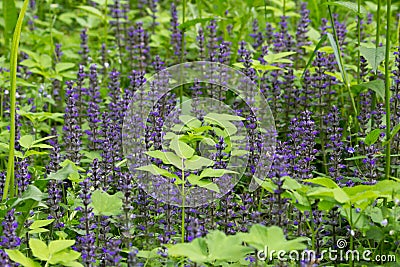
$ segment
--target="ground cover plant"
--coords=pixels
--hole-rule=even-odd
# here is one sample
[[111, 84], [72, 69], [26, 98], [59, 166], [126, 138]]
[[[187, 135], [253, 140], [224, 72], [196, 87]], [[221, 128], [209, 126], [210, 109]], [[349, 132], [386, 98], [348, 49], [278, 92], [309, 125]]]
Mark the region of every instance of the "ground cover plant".
[[0, 266], [400, 266], [400, 134], [400, 45], [399, 0], [324, 1], [256, 0], [237, 1], [173, 0], [55, 0], [3, 0], [1, 4], [0, 73]]

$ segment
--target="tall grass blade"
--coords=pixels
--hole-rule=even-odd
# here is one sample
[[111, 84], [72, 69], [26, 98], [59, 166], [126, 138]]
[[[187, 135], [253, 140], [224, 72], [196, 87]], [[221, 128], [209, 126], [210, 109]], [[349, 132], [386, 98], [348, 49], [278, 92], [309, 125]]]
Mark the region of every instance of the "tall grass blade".
[[391, 157], [390, 152], [391, 154], [390, 143], [391, 133], [390, 120], [391, 116], [390, 101], [390, 72], [389, 65], [390, 47], [391, 13], [391, 0], [387, 0], [387, 14], [386, 37], [386, 41], [385, 64], [385, 100], [386, 122], [386, 140], [387, 142], [385, 148], [385, 178], [388, 179], [390, 178], [391, 162]]
[[10, 81], [11, 85], [10, 96], [10, 121], [11, 119], [10, 127], [9, 154], [7, 168], [7, 172], [6, 181], [4, 187], [3, 196], [3, 200], [7, 199], [9, 191], [12, 198], [14, 195], [14, 151], [15, 147], [16, 127], [15, 115], [16, 111], [16, 82], [18, 50], [23, 20], [28, 6], [29, 0], [24, 0], [24, 2], [16, 24], [12, 41], [11, 53], [10, 68]]

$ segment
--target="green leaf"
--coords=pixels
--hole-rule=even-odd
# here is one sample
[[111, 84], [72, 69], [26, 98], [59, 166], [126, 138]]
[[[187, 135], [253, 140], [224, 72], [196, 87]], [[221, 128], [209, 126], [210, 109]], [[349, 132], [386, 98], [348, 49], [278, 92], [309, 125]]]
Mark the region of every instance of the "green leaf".
[[176, 154], [180, 157], [186, 159], [188, 159], [192, 157], [195, 151], [194, 149], [185, 143], [179, 140], [173, 139], [170, 143], [170, 148], [175, 151]]
[[280, 52], [282, 53], [272, 54], [273, 53], [264, 56], [264, 60], [266, 60], [268, 64], [279, 63], [290, 63], [293, 61], [283, 58], [290, 56], [294, 54], [296, 54], [296, 52]]
[[381, 133], [381, 129], [376, 129], [372, 131], [366, 136], [366, 137], [364, 141], [366, 145], [370, 146], [371, 145], [375, 143], [378, 139]]
[[225, 261], [236, 262], [246, 257], [246, 255], [253, 252], [253, 249], [243, 246], [241, 237], [237, 235], [226, 236], [222, 231], [214, 230], [207, 234], [206, 240], [209, 252], [208, 259], [209, 262], [218, 261]]
[[225, 174], [237, 174], [237, 172], [223, 169], [215, 169], [207, 168], [202, 171], [200, 175], [200, 178], [211, 177], [220, 177], [224, 175]]
[[340, 59], [340, 52], [339, 48], [336, 43], [335, 39], [332, 34], [328, 33], [327, 32], [327, 37], [329, 41], [331, 46], [333, 49], [336, 61], [338, 65], [340, 72], [342, 76], [343, 81], [346, 82], [347, 80], [345, 71]]
[[164, 169], [160, 168], [157, 166], [153, 164], [151, 165], [142, 166], [135, 169], [145, 171], [152, 173], [154, 175], [161, 175], [165, 177], [172, 178], [176, 178], [174, 179], [180, 178], [176, 175], [171, 173]]
[[[76, 251], [72, 250], [62, 250], [62, 251], [55, 253], [52, 255], [50, 260], [49, 261], [50, 264], [62, 264], [62, 266], [83, 266], [81, 265], [76, 265], [77, 262], [74, 261], [80, 258], [80, 253]], [[64, 240], [59, 240], [62, 241]]]
[[44, 228], [36, 228], [32, 230], [29, 230], [28, 233], [30, 234], [35, 234], [49, 232], [49, 230]]
[[32, 223], [29, 227], [30, 229], [34, 229], [46, 226], [50, 224], [55, 220], [53, 219], [50, 219], [46, 220], [37, 220]]
[[18, 14], [16, 9], [15, 2], [14, 0], [3, 0], [3, 5], [2, 5], [4, 21], [4, 32], [5, 40], [7, 40], [8, 41], [10, 36], [11, 36], [17, 21], [17, 18]]
[[188, 160], [186, 160], [184, 164], [185, 168], [185, 169], [192, 170], [196, 170], [200, 169], [204, 167], [208, 167], [213, 166], [214, 162], [214, 161], [207, 158], [195, 155], [193, 157]]
[[306, 179], [302, 181], [307, 182], [323, 186], [329, 188], [333, 189], [335, 188], [339, 188], [339, 187], [333, 180], [329, 178], [320, 177], [318, 178], [310, 179]]
[[218, 186], [214, 183], [210, 181], [206, 180], [201, 180], [201, 177], [198, 176], [193, 174], [190, 174], [187, 178], [187, 179], [192, 185], [196, 185], [200, 187], [208, 189], [215, 192], [220, 193], [220, 190]]
[[32, 148], [36, 148], [49, 149], [53, 149], [53, 146], [46, 144], [34, 144], [30, 147]]
[[190, 259], [192, 261], [198, 263], [202, 263], [206, 261], [208, 257], [207, 244], [204, 238], [196, 238], [190, 243], [179, 243], [172, 246], [168, 248], [168, 254], [173, 257], [186, 257]]
[[32, 145], [34, 141], [34, 136], [30, 135], [25, 135], [21, 137], [19, 141], [19, 144], [23, 147], [27, 149], [29, 149]]
[[381, 99], [385, 99], [385, 89], [384, 82], [381, 80], [374, 80], [372, 81], [361, 83], [357, 85], [352, 85], [351, 88], [352, 92], [353, 92], [358, 95], [359, 94], [364, 91], [366, 91], [369, 89], [373, 90]]
[[208, 113], [205, 117], [209, 119], [216, 120], [216, 121], [220, 120], [229, 121], [241, 121], [246, 119], [240, 116], [227, 114], [213, 113]]
[[336, 1], [334, 2], [327, 2], [323, 3], [323, 5], [327, 5], [336, 6], [342, 7], [352, 12], [361, 16], [362, 17], [367, 15], [368, 13], [364, 6], [360, 6], [360, 12], [358, 12], [358, 6], [356, 2], [342, 1]]
[[283, 230], [279, 227], [275, 226], [267, 227], [262, 225], [256, 224], [251, 227], [249, 233], [242, 234], [242, 240], [252, 246], [258, 250], [263, 250], [267, 246], [269, 251], [275, 250], [276, 251], [282, 250], [286, 251], [297, 250], [304, 250], [307, 246], [303, 242], [309, 239], [305, 237], [301, 237], [291, 240], [286, 240]]
[[197, 128], [201, 127], [202, 123], [202, 122], [195, 117], [188, 115], [183, 115], [179, 116], [179, 118], [185, 125], [193, 129], [193, 128]]
[[76, 7], [87, 12], [98, 17], [103, 20], [104, 18], [103, 13], [99, 10], [91, 6], [90, 6], [81, 5]]
[[379, 66], [384, 59], [385, 57], [385, 47], [377, 47], [379, 48], [373, 47], [366, 47], [365, 45], [361, 45], [359, 48], [360, 53], [367, 61], [370, 66], [374, 72], [376, 72]]
[[302, 79], [303, 79], [307, 70], [312, 63], [315, 56], [317, 52], [320, 48], [325, 42], [327, 38], [327, 36], [326, 34], [321, 37], [321, 38], [314, 49], [314, 50], [309, 59], [305, 67], [302, 75]]
[[20, 203], [30, 199], [34, 200], [38, 202], [39, 202], [44, 199], [46, 195], [39, 190], [36, 186], [32, 185], [28, 185], [27, 189], [22, 193], [22, 196], [15, 201], [12, 206], [14, 207], [18, 205]]
[[55, 67], [56, 72], [59, 73], [72, 68], [76, 66], [75, 65], [74, 63], [67, 62], [65, 63], [57, 63]]
[[48, 248], [46, 244], [42, 241], [38, 239], [32, 238], [30, 238], [29, 241], [29, 246], [31, 250], [33, 255], [41, 260], [46, 261], [49, 259], [50, 253]]
[[25, 267], [40, 267], [42, 266], [38, 263], [29, 258], [28, 258], [18, 250], [15, 250], [5, 249], [5, 251], [8, 255], [11, 260], [20, 264]]
[[92, 201], [93, 211], [95, 215], [100, 215], [107, 216], [118, 215], [122, 213], [122, 201], [116, 194], [114, 195], [109, 195], [108, 193], [104, 192], [101, 190], [97, 190], [93, 192], [91, 197]]
[[189, 20], [179, 25], [178, 28], [179, 30], [184, 31], [188, 28], [193, 26], [199, 23], [204, 23], [215, 19], [217, 18], [194, 18], [196, 19]]
[[155, 151], [150, 151], [144, 152], [148, 155], [154, 158], [160, 159], [165, 164], [171, 164], [175, 166], [180, 169], [182, 169], [182, 161], [175, 153], [171, 152], [164, 152], [157, 150]]
[[50, 254], [54, 254], [61, 251], [66, 249], [70, 247], [75, 244], [75, 240], [56, 240], [50, 242], [48, 247], [50, 252]]
[[303, 186], [294, 179], [288, 176], [284, 176], [286, 177], [283, 177], [284, 182], [282, 186], [284, 189], [295, 190], [302, 188]]
[[40, 56], [40, 60], [39, 62], [42, 68], [47, 69], [51, 68], [52, 64], [52, 59], [49, 55], [45, 54], [43, 54]]
[[70, 176], [74, 178], [72, 179], [76, 179], [79, 178], [79, 172], [70, 164], [68, 164], [55, 173], [50, 173], [46, 179], [51, 180], [64, 180], [70, 177]]

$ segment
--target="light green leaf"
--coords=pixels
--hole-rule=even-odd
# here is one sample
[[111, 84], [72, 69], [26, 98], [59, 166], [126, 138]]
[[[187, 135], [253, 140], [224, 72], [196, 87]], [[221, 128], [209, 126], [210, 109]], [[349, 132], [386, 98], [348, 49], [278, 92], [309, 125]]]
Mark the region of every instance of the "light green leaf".
[[29, 230], [28, 233], [31, 234], [36, 234], [40, 233], [49, 232], [49, 230], [44, 228], [36, 228], [32, 230]]
[[45, 54], [42, 54], [40, 57], [40, 62], [39, 62], [42, 68], [47, 69], [51, 68], [52, 64], [52, 59], [49, 55]]
[[103, 20], [104, 18], [104, 17], [103, 13], [99, 10], [91, 6], [80, 5], [80, 6], [76, 7], [87, 12], [98, 17]]
[[[182, 31], [185, 31], [186, 29], [199, 23], [204, 23], [213, 20], [217, 19], [215, 18], [196, 18], [194, 19], [193, 19], [186, 21], [183, 23], [179, 25], [178, 24], [178, 29]], [[220, 17], [219, 20], [221, 19]]]
[[42, 241], [38, 239], [32, 238], [30, 238], [29, 241], [29, 246], [31, 250], [33, 255], [41, 260], [46, 261], [49, 259], [50, 253], [48, 248], [46, 244]]
[[211, 177], [220, 177], [224, 175], [225, 174], [237, 174], [237, 172], [229, 170], [221, 169], [215, 169], [207, 168], [202, 171], [200, 175], [200, 178]]
[[192, 261], [198, 263], [202, 263], [206, 261], [208, 257], [207, 244], [204, 238], [196, 238], [190, 243], [179, 243], [172, 246], [168, 248], [168, 254], [173, 257], [186, 257], [190, 259]]
[[109, 195], [108, 193], [104, 192], [101, 190], [97, 190], [93, 192], [91, 197], [92, 201], [93, 211], [95, 215], [100, 215], [107, 216], [118, 215], [122, 213], [122, 201], [116, 194], [114, 195]]
[[8, 255], [11, 260], [20, 264], [25, 267], [40, 267], [42, 266], [38, 263], [29, 258], [28, 258], [18, 250], [15, 250], [5, 249], [5, 251]]
[[191, 128], [197, 128], [201, 127], [202, 123], [202, 122], [195, 117], [188, 115], [182, 115], [178, 117], [185, 125]]
[[187, 178], [187, 179], [192, 185], [196, 185], [200, 187], [208, 189], [215, 192], [220, 193], [220, 190], [218, 186], [214, 183], [210, 181], [206, 180], [201, 180], [201, 177], [198, 176], [193, 174], [190, 174]]
[[29, 149], [32, 145], [34, 141], [34, 136], [30, 135], [25, 135], [20, 138], [19, 143], [22, 147]]
[[208, 167], [213, 166], [214, 162], [214, 161], [207, 158], [195, 155], [193, 157], [188, 160], [185, 161], [184, 166], [185, 164], [185, 169], [192, 170], [196, 170], [200, 169], [204, 167]]
[[57, 63], [55, 67], [56, 72], [59, 73], [65, 71], [74, 67], [75, 67], [75, 64], [73, 63], [68, 62], [64, 63], [60, 62], [62, 63]]
[[46, 226], [50, 224], [55, 220], [53, 219], [50, 219], [46, 220], [37, 220], [32, 223], [29, 227], [30, 229], [34, 229]]
[[180, 157], [186, 159], [188, 159], [192, 157], [195, 151], [194, 149], [185, 143], [179, 140], [173, 139], [170, 143], [170, 148], [175, 151], [176, 154]]
[[46, 179], [60, 180], [64, 180], [70, 177], [70, 176], [74, 178], [72, 179], [76, 179], [79, 178], [79, 173], [71, 164], [67, 164], [67, 165], [55, 173], [50, 173]]
[[339, 186], [331, 179], [330, 178], [318, 177], [319, 178], [310, 179], [306, 179], [302, 181], [307, 182], [323, 186], [329, 188], [333, 189], [335, 188], [339, 188]]
[[61, 251], [66, 249], [70, 247], [75, 244], [75, 240], [56, 240], [50, 242], [48, 247], [49, 247], [50, 254], [54, 254]]
[[142, 166], [135, 169], [145, 171], [152, 173], [154, 175], [161, 175], [165, 177], [172, 178], [178, 179], [177, 178], [179, 177], [176, 175], [171, 173], [164, 169], [160, 168], [157, 166], [153, 164], [151, 165]]

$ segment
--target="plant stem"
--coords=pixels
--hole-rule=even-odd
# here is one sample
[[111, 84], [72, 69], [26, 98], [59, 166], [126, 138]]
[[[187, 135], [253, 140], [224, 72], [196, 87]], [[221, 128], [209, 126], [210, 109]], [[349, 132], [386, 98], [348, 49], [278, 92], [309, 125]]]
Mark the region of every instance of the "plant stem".
[[[184, 37], [184, 30], [183, 28], [181, 35], [182, 33], [181, 42], [181, 53], [180, 62], [182, 65], [184, 58], [184, 42], [185, 44]], [[182, 24], [186, 23], [185, 22], [186, 4], [186, 0], [183, 0], [182, 20]], [[182, 110], [183, 96], [183, 90], [184, 86], [183, 83], [180, 87], [179, 97], [180, 99], [180, 107]], [[183, 72], [182, 70], [181, 73]]]
[[361, 35], [361, 17], [360, 13], [361, 5], [361, 0], [358, 0], [357, 2], [358, 6], [357, 9], [358, 13], [357, 17], [358, 19], [357, 23], [358, 37], [358, 46], [357, 55], [358, 59], [357, 70], [357, 84], [361, 83], [360, 82], [360, 63], [361, 65], [360, 58], [360, 53]]
[[11, 85], [10, 96], [10, 130], [9, 151], [9, 155], [8, 160], [6, 181], [4, 187], [3, 195], [2, 200], [6, 200], [8, 196], [8, 192], [10, 191], [10, 196], [14, 198], [14, 155], [16, 132], [16, 122], [15, 118], [16, 108], [16, 77], [18, 60], [18, 50], [23, 20], [28, 6], [29, 0], [25, 0], [20, 13], [18, 19], [14, 32], [12, 43], [11, 51], [10, 66], [10, 81]]
[[391, 161], [391, 157], [390, 142], [389, 142], [391, 134], [390, 119], [391, 115], [390, 104], [390, 72], [389, 65], [390, 43], [390, 37], [391, 15], [391, 0], [387, 0], [387, 16], [386, 37], [386, 41], [385, 64], [385, 100], [386, 122], [386, 138], [387, 144], [386, 142], [385, 161], [385, 178], [389, 180], [391, 167], [390, 165]]
[[182, 162], [182, 184], [181, 189], [182, 203], [181, 220], [181, 242], [184, 243], [185, 241], [185, 197], [186, 199], [185, 192], [185, 177], [183, 159]]

